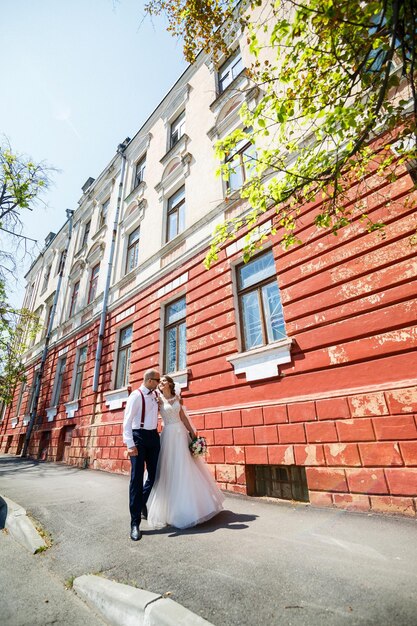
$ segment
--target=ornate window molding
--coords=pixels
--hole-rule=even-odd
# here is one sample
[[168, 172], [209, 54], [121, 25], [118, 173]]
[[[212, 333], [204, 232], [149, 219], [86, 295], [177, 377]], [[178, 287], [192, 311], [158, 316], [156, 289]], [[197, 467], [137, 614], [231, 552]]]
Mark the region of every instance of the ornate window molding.
[[46, 408], [47, 420], [49, 422], [53, 421], [53, 420], [57, 414], [58, 410], [58, 407], [57, 406]]
[[190, 139], [185, 132], [181, 137], [166, 153], [160, 160], [160, 163], [165, 167], [169, 162], [169, 161], [175, 157], [182, 157], [187, 151], [187, 147], [189, 143]]
[[259, 98], [260, 90], [257, 86], [253, 86], [245, 75], [242, 72], [231, 84], [210, 106], [216, 120], [215, 125], [206, 133], [212, 141], [221, 138], [242, 124], [239, 114], [240, 107], [245, 101], [251, 110], [256, 104]]
[[279, 342], [251, 350], [246, 352], [238, 353], [226, 357], [229, 362], [233, 365], [236, 375], [245, 373], [247, 382], [262, 380], [279, 376], [279, 365], [291, 362], [291, 352], [292, 338], [286, 338]]
[[135, 137], [129, 145], [127, 150], [129, 158], [133, 163], [134, 168], [136, 164], [148, 149], [152, 140], [153, 136], [151, 132], [148, 132], [138, 137]]
[[84, 269], [86, 265], [86, 263], [84, 259], [78, 259], [73, 265], [69, 273], [69, 280], [71, 283], [75, 282], [81, 278]]
[[72, 418], [76, 415], [75, 414], [79, 407], [79, 401], [78, 399], [66, 403], [64, 404], [67, 417], [68, 418]]
[[104, 256], [105, 244], [102, 240], [101, 242], [97, 242], [92, 245], [89, 250], [85, 260], [90, 267], [100, 262]]
[[128, 208], [128, 211], [130, 207], [134, 202], [138, 203], [143, 197], [147, 186], [145, 181], [143, 180], [126, 196], [124, 201]]
[[129, 396], [128, 387], [123, 388], [107, 392], [103, 395], [107, 406], [110, 410], [121, 409], [127, 400], [128, 396]]
[[162, 116], [162, 120], [163, 120], [166, 127], [180, 114], [181, 110], [185, 108], [185, 105], [189, 98], [190, 93], [192, 88], [190, 84], [186, 83], [183, 87], [178, 90], [174, 90], [167, 96], [172, 98], [170, 102], [167, 104]]
[[156, 191], [159, 195], [159, 201], [164, 202], [183, 185], [185, 178], [190, 174], [190, 166], [193, 157], [190, 153], [186, 152], [184, 154], [173, 157], [171, 161], [170, 160], [165, 168], [161, 181], [154, 187]]

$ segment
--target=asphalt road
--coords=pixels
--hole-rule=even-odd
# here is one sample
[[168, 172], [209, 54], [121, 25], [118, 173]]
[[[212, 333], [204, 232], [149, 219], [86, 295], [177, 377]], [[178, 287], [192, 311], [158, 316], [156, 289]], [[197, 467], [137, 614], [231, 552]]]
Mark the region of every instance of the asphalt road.
[[[417, 522], [410, 519], [353, 513], [230, 495], [225, 501], [225, 511], [209, 522], [187, 532], [170, 529], [152, 531], [142, 521], [143, 539], [133, 543], [129, 537], [129, 517], [127, 501], [128, 477], [46, 463], [38, 463], [2, 454], [0, 458], [0, 493], [26, 508], [52, 534], [53, 546], [40, 555], [38, 577], [46, 581], [45, 570], [61, 585], [70, 578], [89, 573], [100, 573], [109, 578], [161, 594], [166, 595], [217, 626], [297, 625], [320, 626], [339, 624], [417, 626]], [[28, 591], [24, 584], [20, 590], [6, 587], [7, 607]], [[0, 548], [3, 561], [3, 541]]]

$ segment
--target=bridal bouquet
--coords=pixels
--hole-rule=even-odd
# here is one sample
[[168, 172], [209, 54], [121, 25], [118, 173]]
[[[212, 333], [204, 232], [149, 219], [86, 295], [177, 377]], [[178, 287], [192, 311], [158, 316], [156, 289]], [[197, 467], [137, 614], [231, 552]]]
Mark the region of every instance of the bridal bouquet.
[[207, 443], [205, 438], [201, 436], [196, 436], [196, 437], [192, 439], [191, 443], [189, 444], [189, 448], [191, 452], [192, 456], [198, 456], [203, 455], [207, 453]]

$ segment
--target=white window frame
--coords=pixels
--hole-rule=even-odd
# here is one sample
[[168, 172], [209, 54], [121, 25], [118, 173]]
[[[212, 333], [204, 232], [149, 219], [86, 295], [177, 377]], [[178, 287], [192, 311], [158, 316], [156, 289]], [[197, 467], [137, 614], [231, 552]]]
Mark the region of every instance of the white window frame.
[[42, 292], [43, 294], [46, 290], [48, 286], [51, 274], [52, 268], [52, 263], [50, 263], [46, 266], [45, 270], [43, 284], [42, 288]]
[[[232, 364], [236, 375], [245, 374], [247, 382], [263, 380], [270, 378], [275, 378], [280, 375], [279, 368], [280, 365], [291, 362], [291, 353], [292, 339], [287, 336], [275, 342], [264, 345], [244, 351], [242, 340], [244, 332], [241, 321], [237, 271], [242, 264], [242, 258], [240, 257], [231, 263], [233, 293], [235, 308], [235, 316], [237, 329], [238, 349], [239, 351], [226, 357], [226, 360]], [[230, 246], [231, 250], [241, 249], [244, 244], [244, 238], [240, 238]], [[272, 252], [272, 246], [266, 246], [264, 250], [261, 254]]]
[[83, 231], [81, 241], [80, 250], [87, 246], [91, 230], [91, 219], [90, 217], [83, 225]]
[[144, 174], [146, 169], [147, 153], [144, 153], [141, 157], [135, 164], [133, 184], [132, 190], [137, 188], [140, 184], [144, 182]]
[[185, 108], [172, 121], [169, 126], [169, 150], [173, 148], [180, 140], [185, 133]]
[[[130, 374], [130, 368], [132, 352], [133, 338], [133, 320], [130, 323], [120, 327], [117, 332], [117, 338], [113, 372], [114, 370], [114, 380], [112, 385], [114, 390], [123, 389], [127, 388], [129, 384]], [[130, 327], [132, 328], [132, 339], [129, 345], [129, 354], [128, 365], [125, 371], [125, 380], [126, 384], [121, 386], [118, 385], [119, 361], [120, 355], [123, 348], [121, 348], [121, 337], [123, 332]]]
[[[87, 361], [88, 349], [88, 344], [84, 344], [77, 348], [73, 371], [70, 395], [70, 401], [76, 401], [81, 398], [85, 367]], [[77, 387], [77, 383], [79, 371], [81, 354], [82, 355], [84, 351], [85, 349], [85, 359], [82, 364], [80, 380], [81, 380], [79, 387], [78, 393], [76, 396]]]
[[36, 384], [37, 374], [40, 368], [40, 365], [39, 365], [35, 367], [31, 384], [29, 391], [28, 397], [26, 403], [26, 408], [25, 415], [31, 416], [29, 415], [31, 414], [33, 407], [33, 403], [35, 391]]
[[[170, 375], [180, 372], [185, 371], [187, 367], [187, 341], [185, 337], [185, 353], [184, 355], [185, 359], [185, 363], [184, 367], [179, 368], [179, 349], [180, 347], [178, 339], [178, 327], [184, 323], [186, 332], [187, 326], [186, 322], [187, 318], [186, 293], [182, 294], [178, 294], [172, 299], [163, 304], [163, 310], [162, 314], [163, 320], [162, 329], [163, 327], [163, 339], [162, 343], [163, 349], [162, 355], [163, 371]], [[177, 334], [176, 364], [176, 369], [170, 371], [168, 370], [167, 355], [167, 331], [173, 327], [177, 328], [176, 336]], [[167, 325], [167, 313], [170, 306], [181, 300], [184, 300], [185, 306], [185, 310], [184, 317], [177, 321]]]
[[107, 224], [107, 220], [109, 211], [110, 203], [110, 197], [105, 200], [105, 201], [101, 203], [100, 209], [99, 224], [98, 231], [102, 228]]
[[[100, 273], [100, 262], [97, 262], [91, 269], [89, 273], [88, 291], [87, 296], [87, 304], [91, 304], [95, 299], [97, 295], [97, 290]], [[94, 294], [91, 298], [91, 293], [93, 285], [93, 281], [95, 281]], [[94, 272], [97, 268], [97, 274], [94, 279]]]
[[15, 416], [18, 417], [20, 413], [24, 394], [27, 388], [27, 381], [25, 380], [23, 381], [22, 381], [17, 402]]
[[[78, 280], [74, 281], [73, 285], [72, 286], [70, 299], [68, 311], [68, 320], [69, 320], [76, 315], [78, 307], [78, 301], [80, 290], [80, 284], [81, 282], [79, 278]], [[77, 286], [77, 290], [75, 292], [75, 290], [76, 285]], [[74, 297], [74, 293], [75, 295], [76, 293], [75, 298]]]
[[[138, 267], [139, 261], [140, 234], [140, 224], [135, 227], [126, 234], [126, 245], [124, 267], [124, 275], [128, 274]], [[129, 254], [131, 250], [134, 250], [134, 257], [136, 260], [135, 264], [132, 267], [128, 268], [129, 260]], [[129, 244], [132, 235], [138, 231], [137, 241], [136, 239], [133, 244]]]
[[[58, 358], [55, 372], [55, 376], [54, 381], [51, 398], [51, 407], [58, 407], [60, 403], [60, 399], [62, 391], [62, 385], [63, 379], [65, 375], [67, 360], [67, 355], [65, 354]], [[64, 368], [62, 368], [62, 364], [64, 361]]]
[[[175, 191], [168, 196], [166, 200], [166, 227], [165, 242], [168, 243], [174, 239], [183, 232], [186, 230], [186, 191], [184, 183]], [[177, 226], [175, 234], [170, 237], [170, 215], [174, 214], [175, 212], [177, 216]], [[179, 196], [179, 200], [172, 206], [170, 206], [171, 202], [176, 196]], [[180, 231], [180, 210], [182, 213], [183, 223], [183, 227]]]
[[[217, 74], [217, 83], [218, 93], [220, 96], [244, 69], [242, 55], [240, 50], [238, 47], [224, 62], [218, 69]], [[237, 65], [239, 69], [235, 69]], [[225, 85], [225, 81], [227, 81]]]

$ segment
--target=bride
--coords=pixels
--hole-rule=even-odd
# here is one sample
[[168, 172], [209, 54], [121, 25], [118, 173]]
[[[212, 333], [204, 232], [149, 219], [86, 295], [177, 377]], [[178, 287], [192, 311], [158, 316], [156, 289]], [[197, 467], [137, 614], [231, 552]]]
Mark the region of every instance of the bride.
[[193, 438], [196, 434], [185, 413], [175, 392], [175, 384], [171, 376], [163, 376], [159, 385], [161, 398], [159, 408], [164, 427], [161, 436], [161, 447], [155, 481], [147, 503], [147, 518], [149, 527], [158, 529], [168, 525], [182, 529], [191, 527], [210, 519], [222, 510], [224, 498], [202, 458], [192, 456], [189, 447], [189, 432]]

